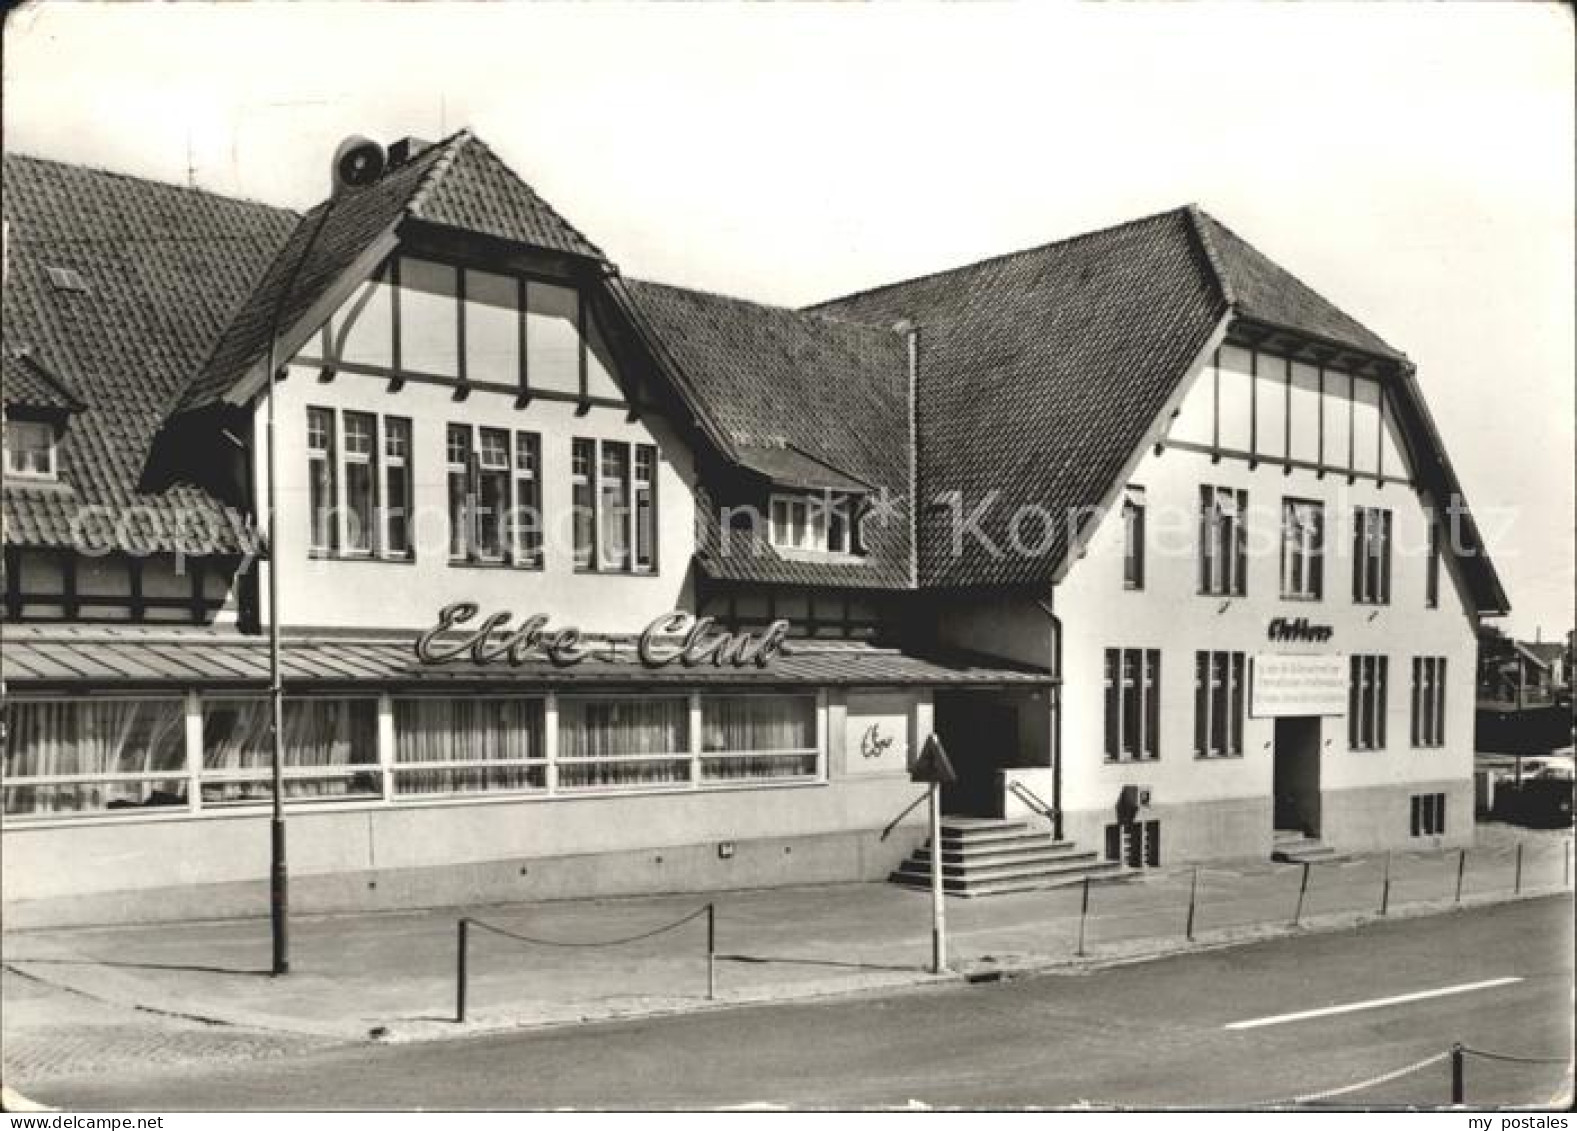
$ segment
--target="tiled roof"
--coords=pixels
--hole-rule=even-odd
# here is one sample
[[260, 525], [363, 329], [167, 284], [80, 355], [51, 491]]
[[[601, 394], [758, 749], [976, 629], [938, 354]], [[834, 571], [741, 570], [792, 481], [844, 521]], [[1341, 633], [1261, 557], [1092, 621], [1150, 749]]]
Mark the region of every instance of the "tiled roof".
[[18, 407], [55, 410], [71, 414], [80, 411], [84, 406], [80, 398], [66, 379], [45, 369], [28, 352], [14, 352], [8, 347], [0, 351], [0, 385], [3, 389], [3, 403], [7, 408]]
[[[709, 526], [697, 554], [707, 574], [720, 579], [825, 586], [908, 588], [912, 583], [908, 509], [910, 464], [907, 358], [904, 338], [889, 328], [863, 325], [671, 286], [630, 280], [625, 283], [642, 320], [730, 442], [732, 459], [769, 477], [782, 466], [784, 452], [799, 451], [799, 472], [809, 463], [837, 472], [877, 493], [878, 510], [865, 524], [868, 555], [860, 562], [827, 562], [786, 559], [763, 540], [732, 530], [725, 542], [715, 525]], [[699, 503], [711, 515], [727, 504], [704, 483]]]
[[510, 241], [600, 260], [602, 255], [471, 133], [464, 130], [414, 155], [365, 188], [347, 190], [305, 214], [200, 369], [196, 370], [173, 407], [177, 414], [217, 402], [263, 359], [280, 290], [295, 273], [279, 322], [281, 334], [300, 319], [380, 237], [408, 218], [465, 229]]
[[[538, 689], [550, 686], [623, 686], [661, 684], [736, 686], [1036, 685], [1051, 682], [1048, 672], [1028, 666], [957, 653], [920, 654], [855, 643], [792, 642], [765, 667], [670, 666], [650, 669], [639, 662], [632, 639], [588, 641], [597, 651], [579, 664], [565, 667], [544, 659], [478, 665], [468, 660], [424, 667], [415, 658], [412, 638], [287, 638], [280, 661], [287, 687], [364, 686], [369, 683], [424, 688], [487, 687], [497, 689]], [[98, 685], [143, 688], [230, 685], [260, 690], [268, 685], [269, 657], [266, 639], [200, 630], [137, 629], [74, 629], [16, 626], [8, 628], [3, 644], [7, 682], [17, 690], [76, 685], [87, 679]]]
[[[920, 582], [927, 587], [1045, 584], [1068, 550], [1070, 517], [1098, 505], [1226, 311], [1224, 303], [1184, 211], [1174, 211], [1076, 238], [840, 299], [814, 308], [824, 314], [883, 325], [905, 318], [919, 325]], [[969, 517], [992, 498], [977, 527], [986, 537], [955, 539], [955, 515]], [[957, 506], [945, 501], [959, 491]]]
[[1403, 360], [1403, 355], [1362, 324], [1339, 309], [1208, 214], [1193, 206], [1188, 211], [1198, 226], [1208, 252], [1236, 312], [1243, 317], [1357, 349], [1386, 359]]
[[[7, 484], [4, 497], [6, 537], [11, 544], [70, 545], [73, 519], [83, 505], [104, 505], [121, 514], [136, 506], [151, 549], [174, 548], [183, 519], [216, 530], [235, 530], [241, 519], [207, 494], [185, 484], [156, 495], [137, 491], [144, 455], [173, 395], [199, 366], [215, 337], [281, 243], [296, 218], [286, 210], [77, 166], [7, 153], [4, 160], [4, 212], [10, 226], [3, 315], [7, 350], [25, 350], [44, 371], [67, 380], [85, 408], [72, 418], [59, 447], [60, 485]], [[48, 268], [73, 269], [86, 285], [83, 291], [59, 289], [48, 278]], [[227, 536], [215, 548], [234, 549]]]

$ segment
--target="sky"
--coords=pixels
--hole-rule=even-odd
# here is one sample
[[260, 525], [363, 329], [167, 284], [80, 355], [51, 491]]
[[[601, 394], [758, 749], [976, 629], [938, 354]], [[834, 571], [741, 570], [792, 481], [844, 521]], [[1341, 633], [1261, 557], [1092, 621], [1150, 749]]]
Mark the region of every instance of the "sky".
[[343, 136], [434, 138], [468, 125], [630, 275], [796, 305], [1030, 246], [1195, 201], [1409, 355], [1514, 605], [1506, 630], [1557, 639], [1573, 626], [1574, 576], [1574, 35], [1569, 7], [1555, 4], [799, 4], [67, 3], [55, 1], [11, 12], [3, 39], [5, 147], [303, 209], [327, 194], [329, 158]]

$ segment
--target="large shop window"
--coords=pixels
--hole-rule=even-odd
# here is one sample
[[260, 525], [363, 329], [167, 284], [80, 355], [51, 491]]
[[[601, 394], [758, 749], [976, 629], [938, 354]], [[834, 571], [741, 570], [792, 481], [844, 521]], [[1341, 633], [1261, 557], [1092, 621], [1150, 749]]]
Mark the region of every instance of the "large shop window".
[[701, 780], [706, 781], [768, 780], [814, 777], [818, 771], [817, 709], [815, 696], [759, 695], [709, 696], [702, 699], [702, 743]]
[[1105, 758], [1109, 761], [1140, 761], [1157, 759], [1159, 752], [1159, 718], [1160, 662], [1158, 649], [1125, 648], [1105, 650]]
[[397, 797], [426, 796], [459, 793], [540, 791], [546, 787], [547, 763], [544, 742], [544, 702], [537, 698], [410, 698], [394, 700], [395, 747], [394, 792]]
[[1203, 486], [1201, 490], [1201, 593], [1216, 596], [1242, 596], [1246, 594], [1246, 533], [1247, 491], [1215, 486]]
[[656, 571], [657, 496], [656, 489], [657, 450], [653, 445], [575, 437], [572, 443], [571, 478], [575, 567], [581, 571], [651, 573]]
[[1388, 658], [1382, 655], [1353, 655], [1350, 660], [1349, 719], [1349, 747], [1355, 750], [1383, 749], [1386, 743], [1387, 676]]
[[1411, 739], [1413, 747], [1439, 747], [1445, 744], [1445, 691], [1446, 659], [1442, 657], [1414, 657], [1412, 664]]
[[[377, 746], [377, 703], [375, 699], [313, 699], [286, 699], [283, 706], [284, 772], [285, 796], [292, 800], [340, 800], [381, 796], [382, 788]], [[267, 802], [271, 797], [271, 701], [265, 698], [203, 701], [202, 805], [214, 805]]]
[[651, 699], [605, 698], [565, 698], [559, 704], [558, 786], [562, 789], [602, 789], [635, 788], [685, 783], [690, 779], [689, 699], [677, 696]]
[[1323, 594], [1323, 547], [1324, 509], [1321, 503], [1305, 500], [1283, 499], [1283, 537], [1281, 579], [1282, 598], [1292, 600], [1319, 600]]
[[452, 423], [446, 429], [446, 457], [451, 561], [539, 568], [542, 564], [542, 523], [540, 481], [541, 443], [538, 433]]
[[307, 416], [310, 544], [313, 555], [408, 559], [411, 555], [411, 421], [406, 418], [309, 406]]
[[1245, 653], [1200, 651], [1196, 655], [1195, 694], [1195, 756], [1201, 758], [1242, 756], [1243, 751], [1243, 728], [1245, 697]]
[[7, 707], [7, 738], [4, 768], [3, 810], [6, 815], [74, 814], [184, 806], [187, 800], [186, 764], [183, 699], [172, 698], [133, 700], [13, 701]]
[[1392, 514], [1388, 509], [1357, 507], [1354, 514], [1353, 576], [1353, 601], [1360, 604], [1386, 604], [1390, 601]]

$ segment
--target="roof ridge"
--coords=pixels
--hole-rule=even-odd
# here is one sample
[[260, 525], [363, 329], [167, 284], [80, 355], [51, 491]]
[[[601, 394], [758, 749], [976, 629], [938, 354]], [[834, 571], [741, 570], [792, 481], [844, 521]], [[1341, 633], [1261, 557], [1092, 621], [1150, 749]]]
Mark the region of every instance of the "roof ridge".
[[543, 207], [552, 215], [555, 220], [569, 230], [580, 240], [595, 251], [604, 263], [612, 262], [606, 253], [580, 229], [570, 221], [528, 181], [517, 173], [514, 169], [483, 137], [471, 132], [468, 128], [461, 131], [469, 136], [469, 140], [480, 147], [488, 155], [524, 185]]
[[[452, 167], [460, 152], [468, 142], [478, 140], [468, 127], [463, 127], [447, 137], [435, 143], [433, 148], [442, 151], [423, 175], [418, 184], [407, 199], [404, 208], [409, 215], [419, 215], [419, 211], [443, 173]], [[419, 160], [423, 155], [419, 154], [412, 160]]]
[[1200, 245], [1206, 260], [1214, 276], [1223, 299], [1229, 308], [1236, 308], [1238, 300], [1218, 248], [1214, 244], [1205, 221], [1219, 223], [1196, 203], [1189, 203], [1185, 208], [1191, 227]]
[[299, 217], [305, 214], [290, 207], [271, 203], [247, 196], [234, 195], [203, 187], [188, 185], [113, 169], [85, 162], [68, 161], [22, 152], [8, 151], [4, 153], [4, 161], [18, 160], [53, 166], [62, 169], [75, 170], [204, 197], [226, 202], [268, 209], [272, 211]]
[[875, 331], [888, 334], [897, 334], [893, 327], [882, 323], [847, 318], [808, 307], [799, 307], [773, 303], [704, 288], [626, 276], [626, 281], [641, 286], [652, 286], [706, 297], [801, 318], [812, 321]]
[[800, 309], [809, 313], [823, 313], [820, 308], [869, 296], [888, 290], [1013, 259], [1099, 236], [1107, 235], [1181, 213], [1189, 206], [1183, 205], [1042, 243], [986, 257], [981, 259], [854, 291], [817, 302]]

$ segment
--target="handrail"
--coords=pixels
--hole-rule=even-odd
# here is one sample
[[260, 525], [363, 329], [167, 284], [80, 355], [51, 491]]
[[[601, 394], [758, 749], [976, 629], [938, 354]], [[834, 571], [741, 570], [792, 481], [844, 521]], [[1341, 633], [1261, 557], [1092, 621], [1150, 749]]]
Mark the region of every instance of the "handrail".
[[1032, 809], [1047, 819], [1055, 822], [1056, 816], [1056, 811], [1028, 787], [1018, 780], [1009, 781], [1009, 789], [1028, 805]]

